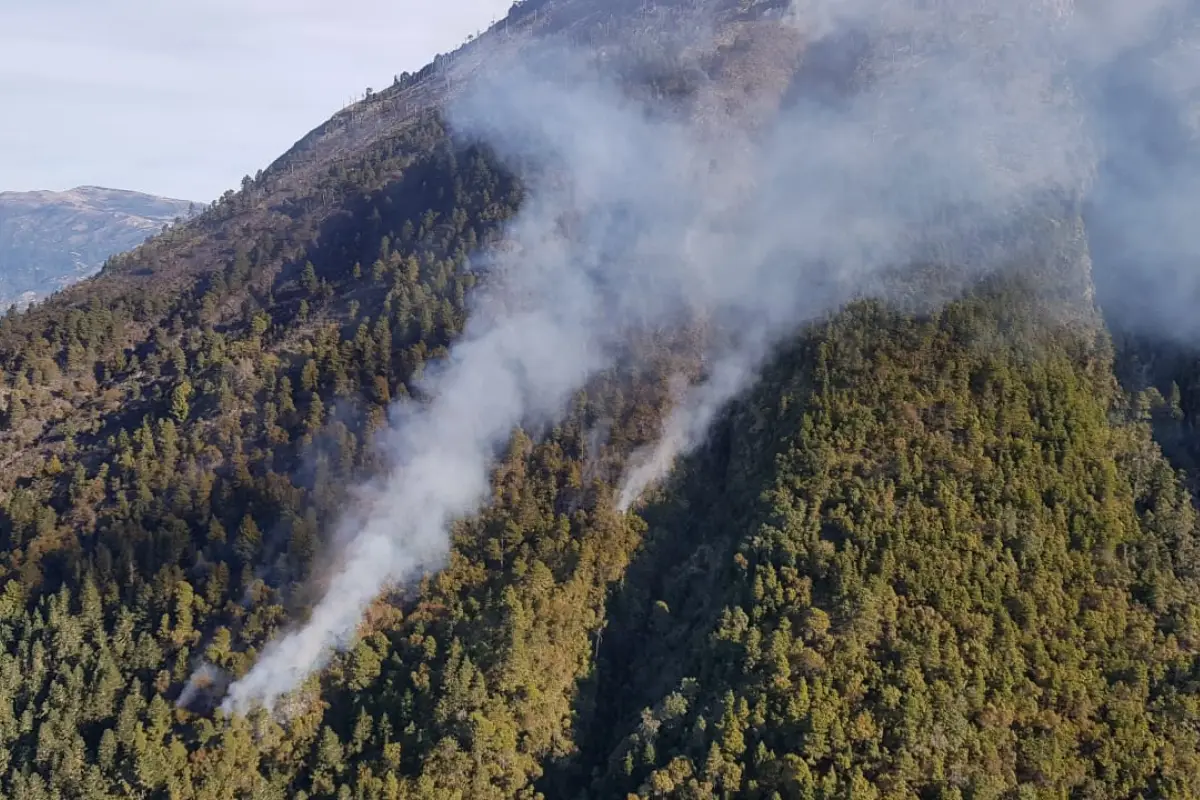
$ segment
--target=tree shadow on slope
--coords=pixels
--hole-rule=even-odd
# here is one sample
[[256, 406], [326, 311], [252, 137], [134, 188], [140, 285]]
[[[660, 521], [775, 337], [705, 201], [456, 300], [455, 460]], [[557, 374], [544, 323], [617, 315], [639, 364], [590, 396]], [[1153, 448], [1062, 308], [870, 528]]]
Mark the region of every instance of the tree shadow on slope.
[[[581, 683], [575, 703], [575, 741], [579, 748], [574, 756], [546, 764], [538, 789], [548, 797], [608, 797], [618, 790], [607, 777], [620, 772], [627, 732], [636, 730], [648, 711], [692, 678], [702, 678], [711, 667], [712, 637], [739, 583], [731, 573], [738, 570], [737, 550], [754, 526], [760, 495], [771, 486], [778, 446], [790, 437], [787, 421], [772, 421], [770, 442], [760, 435], [767, 426], [754, 404], [756, 390], [727, 410], [713, 427], [703, 448], [680, 462], [665, 485], [635, 512], [648, 526], [642, 546], [611, 593], [595, 651], [592, 673]], [[793, 365], [814, 363], [813, 353], [792, 353], [780, 361]]]
[[[884, 525], [888, 488], [903, 471], [910, 438], [929, 473], [967, 469], [965, 408], [970, 404], [1001, 404], [1003, 375], [1038, 374], [1045, 359], [1086, 366], [1099, 358], [1089, 338], [1063, 333], [1045, 320], [1035, 288], [1013, 280], [978, 286], [974, 295], [929, 317], [899, 314], [876, 302], [855, 303], [826, 325], [817, 323], [774, 360], [757, 386], [722, 418], [705, 448], [683, 464], [660, 499], [640, 512], [649, 527], [643, 546], [610, 596], [590, 678], [582, 685], [576, 703], [575, 756], [549, 765], [539, 789], [553, 797], [611, 797], [657, 775], [670, 742], [704, 764], [704, 740], [720, 717], [721, 698], [750, 679], [745, 653], [727, 631], [761, 628], [760, 614], [818, 611], [811, 619], [842, 633], [857, 625], [857, 596], [842, 584], [855, 570], [880, 571], [889, 553], [870, 525]], [[805, 576], [807, 599], [762, 600], [783, 588], [761, 586], [763, 562]], [[913, 508], [937, 508], [942, 480], [905, 477]], [[861, 566], [845, 566], [831, 553], [874, 553]], [[819, 512], [812, 525], [793, 517], [806, 502]], [[928, 584], [949, 590], [931, 561]], [[1030, 414], [1027, 402], [1009, 398], [1005, 407]], [[986, 518], [981, 501], [972, 491], [963, 497]], [[987, 463], [980, 463], [975, 480], [987, 486]]]

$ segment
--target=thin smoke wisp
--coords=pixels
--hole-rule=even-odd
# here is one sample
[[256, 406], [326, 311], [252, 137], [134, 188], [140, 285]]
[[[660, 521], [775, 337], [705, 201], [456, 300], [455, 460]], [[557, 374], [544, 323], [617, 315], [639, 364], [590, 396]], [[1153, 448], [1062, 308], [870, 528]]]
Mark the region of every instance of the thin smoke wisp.
[[[975, 278], [1006, 263], [1004, 232], [1045, 211], [1047, 198], [1080, 198], [1092, 187], [1104, 152], [1137, 149], [1110, 121], [1123, 113], [1095, 78], [1135, 49], [1147, 60], [1164, 50], [1182, 54], [1172, 19], [1191, 12], [1191, 3], [1161, 2], [1131, 13], [1126, 2], [1101, 0], [1082, 10], [1056, 0], [804, 0], [776, 24], [792, 26], [802, 42], [794, 79], [777, 97], [778, 112], [752, 127], [738, 115], [672, 113], [638, 100], [592, 54], [551, 42], [528, 45], [497, 60], [447, 112], [457, 136], [483, 141], [523, 177], [528, 198], [505, 234], [516, 246], [498, 255], [462, 338], [421, 386], [429, 403], [399, 407], [383, 444], [393, 464], [387, 476], [365, 488], [342, 523], [336, 572], [308, 620], [269, 645], [253, 669], [231, 687], [223, 707], [236, 711], [274, 704], [351, 642], [365, 609], [387, 585], [402, 584], [442, 564], [450, 548], [449, 526], [487, 502], [490, 465], [517, 425], [555, 419], [595, 374], [619, 364], [631, 337], [700, 319], [716, 332], [707, 377], [682, 391], [657, 445], [634, 455], [615, 502], [625, 509], [682, 454], [698, 445], [718, 410], [747, 386], [779, 340], [855, 297], [888, 294], [887, 270], [937, 254]], [[1172, 87], [1160, 74], [1160, 93], [1184, 116], [1190, 81]], [[1172, 195], [1165, 182], [1143, 192], [1146, 203]], [[855, 57], [846, 69], [830, 69], [850, 52]]]

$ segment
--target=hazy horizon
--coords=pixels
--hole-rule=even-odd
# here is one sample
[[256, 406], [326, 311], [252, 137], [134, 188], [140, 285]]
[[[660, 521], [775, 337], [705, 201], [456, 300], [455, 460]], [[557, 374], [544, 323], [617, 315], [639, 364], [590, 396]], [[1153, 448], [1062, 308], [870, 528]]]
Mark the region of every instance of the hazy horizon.
[[461, 0], [452, 6], [411, 0], [352, 0], [334, 5], [308, 0], [218, 0], [186, 6], [164, 6], [148, 0], [114, 0], [101, 7], [72, 0], [47, 0], [24, 7], [0, 3], [0, 93], [6, 98], [10, 124], [0, 130], [0, 191], [67, 190], [82, 186], [101, 186], [207, 203], [269, 163], [367, 88], [384, 89], [398, 73], [420, 69], [439, 52], [448, 52], [507, 12], [512, 0]]

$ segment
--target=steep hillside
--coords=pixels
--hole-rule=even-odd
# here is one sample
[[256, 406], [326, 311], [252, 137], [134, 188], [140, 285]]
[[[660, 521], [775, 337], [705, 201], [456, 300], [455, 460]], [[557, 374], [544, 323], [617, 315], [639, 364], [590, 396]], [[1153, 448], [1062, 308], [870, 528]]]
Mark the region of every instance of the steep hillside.
[[[421, 580], [387, 586], [361, 619], [352, 641], [275, 708], [229, 713], [219, 707], [279, 636], [304, 622], [346, 560], [347, 520], [404, 472], [401, 430], [429, 405], [447, 356], [500, 301], [485, 291], [536, 254], [518, 224], [556, 170], [520, 172], [520, 161], [451, 129], [444, 102], [489, 60], [556, 35], [619, 67], [619, 87], [661, 117], [742, 144], [770, 138], [773, 119], [835, 107], [863, 73], [837, 49], [813, 50], [773, 3], [524, 2], [484, 38], [340, 115], [198, 217], [109, 262], [101, 274], [0, 323], [0, 795], [24, 798], [490, 798], [713, 797], [812, 798], [1191, 797], [1200, 795], [1200, 580], [1193, 496], [1153, 439], [1179, 403], [1117, 381], [1112, 340], [1096, 311], [1086, 230], [1074, 199], [1043, 199], [941, 249], [915, 247], [887, 273], [846, 272], [879, 292], [814, 279], [803, 287], [835, 301], [772, 333], [759, 377], [714, 416], [711, 434], [627, 512], [616, 507], [629, 467], [674, 421], [681, 377], [698, 386], [715, 371], [713, 314], [634, 330], [609, 365], [590, 373], [559, 414], [508, 431], [491, 467], [487, 507], [454, 520], [448, 557]], [[736, 181], [714, 224], [760, 232], [801, 227], [786, 161], [769, 163], [786, 178], [763, 203]], [[849, 160], [806, 175], [839, 207], [838, 225], [872, 236], [852, 213], [872, 206], [867, 192], [840, 196], [830, 176], [860, 175]], [[696, 284], [752, 269], [760, 238], [717, 253]], [[481, 410], [513, 393], [496, 379], [470, 387]], [[790, 255], [764, 293], [779, 297], [804, 265]], [[582, 214], [553, 222], [569, 233], [590, 230]], [[699, 262], [720, 240], [685, 241]], [[601, 158], [594, 182], [626, 174]], [[643, 255], [603, 241], [612, 260]], [[641, 232], [614, 224], [622, 241]]]
[[135, 247], [167, 226], [192, 214], [196, 204], [138, 193], [91, 187], [81, 187], [65, 192], [0, 192], [0, 307], [28, 304], [97, 272], [109, 257]]
[[[724, 425], [719, 441], [659, 503], [643, 512], [650, 526], [643, 549], [612, 601], [591, 689], [596, 700], [581, 751], [560, 788], [591, 778], [595, 796], [710, 796], [727, 792], [802, 797], [1196, 796], [1200, 766], [1196, 758], [1196, 518], [1189, 498], [1141, 425], [1123, 421], [1103, 337], [1049, 332], [1022, 315], [1030, 297], [1006, 287], [916, 321], [869, 306], [853, 309], [792, 346]], [[991, 344], [1015, 322], [1027, 344], [996, 350]]]

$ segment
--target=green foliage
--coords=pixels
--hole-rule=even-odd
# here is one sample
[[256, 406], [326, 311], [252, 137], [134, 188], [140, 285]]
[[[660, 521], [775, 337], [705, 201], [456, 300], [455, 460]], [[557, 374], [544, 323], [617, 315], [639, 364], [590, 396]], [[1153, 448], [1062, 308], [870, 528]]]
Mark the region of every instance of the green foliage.
[[172, 391], [170, 410], [173, 418], [180, 423], [186, 422], [190, 412], [190, 401], [193, 393], [193, 389], [190, 383], [184, 378]]
[[521, 187], [482, 150], [454, 148], [432, 116], [267, 203], [261, 175], [195, 221], [114, 262], [99, 279], [0, 323], [4, 413], [0, 450], [0, 795], [16, 797], [759, 797], [820, 798], [1183, 797], [1200, 795], [1200, 580], [1193, 499], [1150, 435], [1184, 428], [1195, 415], [1195, 371], [1179, 366], [1158, 390], [1126, 394], [1115, 382], [1108, 341], [1096, 331], [1051, 325], [1019, 281], [987, 287], [925, 319], [862, 303], [797, 335], [753, 392], [721, 419], [711, 439], [637, 514], [617, 515], [611, 503], [625, 457], [659, 430], [674, 373], [697, 374], [698, 331], [636, 344], [631, 375], [601, 377], [579, 395], [559, 425], [535, 437], [517, 430], [495, 469], [490, 507], [457, 525], [445, 570], [370, 608], [358, 641], [294, 700], [286, 725], [266, 715], [230, 719], [213, 710], [228, 680], [245, 673], [268, 640], [311, 602], [348, 487], [384, 468], [370, 443], [392, 401], [408, 401], [416, 378], [462, 331], [476, 274], [467, 255], [494, 242], [521, 202]]
[[608, 699], [590, 723], [584, 754], [555, 788], [591, 781], [597, 796], [668, 794], [825, 797], [1194, 796], [1198, 790], [1196, 672], [1196, 513], [1142, 424], [1112, 422], [1112, 408], [1120, 403], [1102, 346], [1065, 334], [998, 329], [996, 307], [1022, 307], [1019, 293], [952, 305], [930, 322], [905, 319], [868, 305], [853, 309], [795, 347], [728, 423], [729, 454], [699, 465], [677, 497], [646, 513], [652, 524], [643, 560], [631, 567], [611, 612], [596, 693]]

